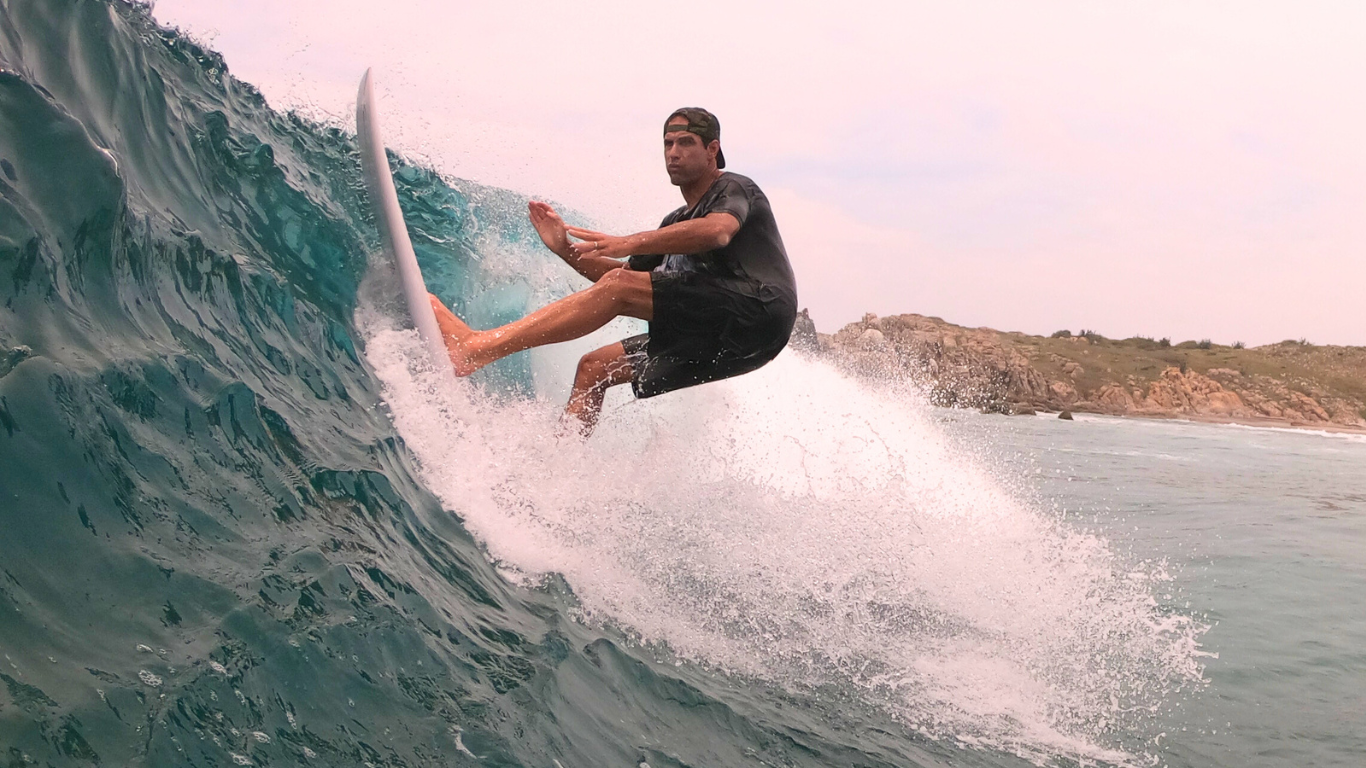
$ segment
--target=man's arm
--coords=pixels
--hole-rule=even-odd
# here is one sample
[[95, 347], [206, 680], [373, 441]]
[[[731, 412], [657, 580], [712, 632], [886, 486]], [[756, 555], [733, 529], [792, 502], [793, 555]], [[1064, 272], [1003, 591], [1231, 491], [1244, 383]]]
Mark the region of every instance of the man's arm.
[[580, 274], [591, 281], [596, 282], [603, 276], [611, 271], [626, 266], [623, 262], [617, 259], [593, 255], [578, 255], [569, 251], [563, 254], [559, 254], [563, 260]]
[[606, 259], [620, 266], [615, 260], [634, 255], [665, 253], [694, 254], [725, 247], [741, 226], [740, 221], [730, 213], [716, 212], [699, 219], [683, 221], [655, 230], [619, 237], [574, 227], [567, 227], [568, 234], [583, 240], [569, 246], [570, 253], [581, 257]]
[[533, 201], [529, 203], [529, 218], [546, 246], [580, 274], [591, 281], [595, 282], [608, 272], [623, 266], [620, 261], [595, 254], [577, 254], [571, 250], [564, 223], [560, 216], [546, 203]]

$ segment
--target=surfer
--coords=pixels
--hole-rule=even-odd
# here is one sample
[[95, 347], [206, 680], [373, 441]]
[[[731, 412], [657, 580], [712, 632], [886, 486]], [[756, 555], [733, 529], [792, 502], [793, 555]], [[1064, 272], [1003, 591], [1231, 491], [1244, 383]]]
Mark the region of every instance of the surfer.
[[670, 182], [680, 188], [685, 204], [666, 216], [658, 229], [619, 237], [567, 225], [547, 203], [530, 202], [529, 218], [546, 246], [594, 285], [499, 328], [475, 332], [432, 295], [431, 302], [456, 373], [463, 377], [496, 360], [533, 347], [571, 340], [592, 332], [620, 315], [649, 321], [649, 332], [602, 347], [581, 357], [566, 410], [586, 436], [595, 427], [607, 388], [629, 382], [637, 399], [750, 372], [772, 360], [787, 343], [797, 312], [795, 280], [767, 198], [750, 178], [726, 171], [716, 116], [700, 108], [682, 108], [669, 115], [663, 130], [664, 159]]

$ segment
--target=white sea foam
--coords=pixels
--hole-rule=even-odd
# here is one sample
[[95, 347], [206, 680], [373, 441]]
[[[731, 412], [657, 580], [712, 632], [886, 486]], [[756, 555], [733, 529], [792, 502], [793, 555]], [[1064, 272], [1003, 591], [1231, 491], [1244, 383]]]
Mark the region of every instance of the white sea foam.
[[[1268, 424], [1247, 424], [1228, 422], [1218, 422], [1198, 421], [1180, 418], [1158, 419], [1090, 414], [1074, 414], [1075, 421], [1103, 423], [1109, 425], [1120, 425], [1159, 430], [1164, 429], [1201, 428], [1243, 431], [1255, 433], [1270, 433], [1291, 436], [1328, 438], [1361, 444], [1366, 444], [1366, 434], [1361, 433], [1302, 427], [1279, 426]], [[1038, 414], [1044, 418], [1057, 418], [1051, 414]]]
[[1300, 427], [1283, 427], [1260, 425], [1232, 424], [1217, 424], [1216, 426], [1235, 429], [1262, 432], [1269, 432], [1293, 435], [1324, 437], [1362, 444], [1366, 444], [1366, 434], [1325, 430], [1319, 430]]
[[[931, 736], [1011, 751], [1039, 762], [1058, 756], [1123, 763], [1144, 746], [1131, 741], [1172, 690], [1200, 681], [1199, 623], [1160, 609], [1152, 594], [1162, 569], [1124, 562], [1104, 542], [1022, 502], [927, 419], [928, 408], [913, 396], [876, 390], [790, 352], [751, 375], [640, 402], [616, 391], [592, 440], [555, 439], [560, 403], [546, 399], [508, 401], [426, 369], [416, 332], [396, 330], [371, 317], [366, 355], [382, 381], [397, 428], [422, 463], [422, 478], [488, 550], [503, 571], [529, 579], [561, 573], [580, 600], [587, 621], [607, 621], [694, 662], [768, 680], [797, 691], [837, 685]], [[565, 366], [537, 365], [539, 371], [568, 378]]]

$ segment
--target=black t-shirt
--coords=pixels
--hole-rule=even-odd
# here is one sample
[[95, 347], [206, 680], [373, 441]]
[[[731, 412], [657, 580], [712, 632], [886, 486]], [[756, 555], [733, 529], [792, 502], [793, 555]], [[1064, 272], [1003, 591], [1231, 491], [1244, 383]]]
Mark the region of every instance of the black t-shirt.
[[742, 225], [725, 247], [695, 254], [649, 255], [630, 256], [627, 267], [635, 271], [672, 270], [696, 271], [727, 277], [748, 277], [770, 286], [789, 297], [796, 304], [795, 279], [768, 200], [752, 179], [726, 171], [711, 186], [693, 208], [682, 207], [668, 214], [661, 223], [660, 228], [682, 221], [699, 219], [713, 213], [722, 212], [733, 215]]

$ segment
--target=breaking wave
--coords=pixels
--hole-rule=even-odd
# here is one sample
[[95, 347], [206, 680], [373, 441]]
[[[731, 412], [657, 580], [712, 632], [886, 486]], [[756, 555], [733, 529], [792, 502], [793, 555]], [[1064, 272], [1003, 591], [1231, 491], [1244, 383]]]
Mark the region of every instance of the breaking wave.
[[[588, 442], [555, 438], [557, 415], [575, 356], [593, 340], [512, 358], [473, 380], [454, 382], [433, 372], [391, 301], [350, 133], [270, 109], [256, 89], [231, 77], [220, 56], [154, 23], [143, 6], [72, 0], [13, 0], [0, 6], [0, 616], [0, 744], [12, 762], [212, 765], [317, 762], [330, 765], [890, 765], [1145, 762], [1161, 714], [1200, 680], [1199, 621], [1172, 609], [1161, 564], [1134, 562], [993, 475], [989, 460], [945, 434], [916, 397], [872, 388], [789, 351], [760, 373], [640, 403], [615, 393], [598, 434]], [[451, 179], [396, 157], [398, 190], [429, 285], [476, 325], [495, 325], [573, 288], [567, 269], [535, 247], [521, 195]]]

